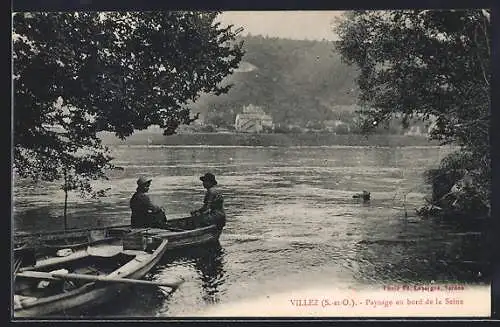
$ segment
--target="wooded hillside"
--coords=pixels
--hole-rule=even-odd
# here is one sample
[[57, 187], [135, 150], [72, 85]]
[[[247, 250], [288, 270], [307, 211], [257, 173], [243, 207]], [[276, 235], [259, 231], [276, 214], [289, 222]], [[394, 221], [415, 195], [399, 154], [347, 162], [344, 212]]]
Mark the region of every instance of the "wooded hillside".
[[314, 41], [271, 38], [260, 36], [243, 36], [245, 54], [239, 68], [226, 82], [234, 84], [228, 93], [217, 97], [213, 96], [202, 96], [193, 106], [193, 111], [202, 113], [208, 119], [218, 116], [218, 121], [232, 125], [236, 114], [240, 112], [245, 105], [252, 104], [262, 106], [265, 111], [271, 115], [276, 123], [304, 125], [309, 121], [321, 121], [338, 118], [331, 112], [340, 111], [354, 111], [357, 94], [357, 88], [355, 82], [357, 72], [355, 68], [342, 62], [339, 54], [334, 51], [334, 44], [330, 41]]

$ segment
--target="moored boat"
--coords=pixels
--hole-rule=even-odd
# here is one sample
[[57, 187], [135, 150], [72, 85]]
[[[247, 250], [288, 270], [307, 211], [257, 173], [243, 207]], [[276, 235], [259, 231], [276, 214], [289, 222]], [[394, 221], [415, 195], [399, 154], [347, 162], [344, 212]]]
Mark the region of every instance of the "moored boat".
[[83, 247], [70, 251], [66, 256], [49, 258], [37, 261], [33, 266], [22, 267], [17, 270], [14, 281], [14, 307], [13, 314], [15, 318], [28, 317], [40, 317], [48, 315], [63, 314], [67, 311], [82, 308], [87, 308], [107, 301], [125, 288], [135, 284], [145, 284], [153, 287], [166, 286], [174, 289], [181, 283], [163, 283], [140, 280], [155, 266], [167, 250], [168, 240], [149, 237], [140, 232], [138, 237], [128, 238], [110, 240], [97, 246]]
[[[183, 218], [172, 219], [167, 222], [168, 226], [168, 229], [152, 228], [146, 229], [145, 234], [147, 235], [169, 240], [168, 249], [179, 249], [213, 242], [218, 240], [222, 230], [215, 225], [199, 227], [195, 227], [191, 217], [185, 217]], [[120, 237], [120, 235], [131, 232], [135, 230], [129, 226], [124, 227], [108, 228], [108, 235]]]
[[[114, 238], [119, 238], [132, 231], [137, 230], [128, 225], [116, 225], [118, 226], [99, 227], [83, 229], [75, 229], [63, 231], [54, 231], [31, 233], [19, 232], [14, 235], [14, 248], [19, 247], [24, 244], [25, 247], [30, 246], [36, 249], [38, 255], [55, 255], [56, 252], [61, 249], [104, 242]], [[167, 229], [147, 228], [147, 234], [169, 240], [168, 249], [176, 249], [199, 245], [218, 240], [222, 230], [215, 225], [200, 227], [194, 226], [192, 217], [184, 217], [167, 220]]]

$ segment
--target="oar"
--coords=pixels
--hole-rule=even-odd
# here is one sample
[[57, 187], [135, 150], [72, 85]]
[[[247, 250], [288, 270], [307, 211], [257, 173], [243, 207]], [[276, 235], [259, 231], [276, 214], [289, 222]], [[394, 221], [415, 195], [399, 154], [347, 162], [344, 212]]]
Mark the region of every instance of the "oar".
[[18, 271], [21, 266], [23, 259], [22, 257], [18, 257], [20, 258], [16, 258], [14, 264], [14, 275], [17, 274]]
[[115, 283], [123, 283], [141, 285], [160, 286], [169, 287], [175, 289], [179, 287], [184, 281], [182, 279], [176, 282], [171, 283], [161, 282], [157, 282], [141, 280], [124, 278], [120, 278], [110, 277], [79, 274], [67, 273], [69, 274], [54, 273], [34, 271], [26, 271], [24, 272], [17, 273], [17, 277], [21, 277], [38, 279], [49, 280], [57, 280], [61, 279], [74, 280], [81, 280], [94, 282]]

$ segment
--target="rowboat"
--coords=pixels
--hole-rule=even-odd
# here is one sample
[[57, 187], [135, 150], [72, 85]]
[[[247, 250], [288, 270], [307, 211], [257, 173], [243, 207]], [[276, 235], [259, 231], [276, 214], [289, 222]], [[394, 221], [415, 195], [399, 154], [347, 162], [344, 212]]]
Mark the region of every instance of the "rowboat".
[[71, 250], [65, 256], [55, 257], [39, 260], [33, 265], [19, 268], [14, 277], [14, 310], [13, 314], [15, 318], [30, 317], [38, 317], [57, 314], [63, 314], [67, 311], [73, 312], [75, 309], [88, 308], [105, 302], [126, 288], [136, 284], [157, 287], [165, 286], [175, 289], [181, 282], [161, 283], [141, 280], [158, 262], [167, 250], [169, 241], [147, 236], [140, 232], [131, 237], [125, 237], [120, 240], [115, 239], [107, 241], [95, 246], [84, 246]]
[[110, 227], [92, 227], [94, 228], [76, 229], [62, 230], [35, 232], [16, 231], [13, 236], [13, 247], [14, 253], [17, 251], [28, 248], [35, 248], [39, 250], [43, 249], [47, 254], [54, 253], [58, 250], [70, 247], [74, 248], [107, 242], [113, 239], [107, 235], [107, 229]]
[[[168, 240], [170, 242], [167, 246], [169, 250], [185, 248], [213, 242], [218, 240], [222, 230], [217, 225], [211, 225], [203, 227], [194, 227], [192, 217], [184, 217], [182, 218], [172, 219], [167, 222], [168, 229], [150, 228], [145, 231], [146, 235]], [[108, 236], [120, 237], [125, 233], [129, 233], [135, 230], [129, 226], [124, 227], [108, 228]]]
[[[137, 230], [129, 225], [114, 225], [116, 226], [99, 227], [95, 227], [83, 229], [76, 229], [28, 233], [24, 232], [18, 232], [14, 234], [14, 250], [27, 247], [35, 248], [38, 256], [51, 256], [61, 249], [85, 245], [99, 244], [115, 238], [119, 238], [126, 234]], [[167, 239], [169, 242], [167, 246], [168, 249], [177, 249], [199, 245], [218, 240], [221, 230], [217, 225], [211, 225], [202, 227], [198, 227], [193, 224], [192, 217], [184, 217], [167, 220], [167, 229], [162, 229], [152, 228], [147, 230], [147, 235]]]

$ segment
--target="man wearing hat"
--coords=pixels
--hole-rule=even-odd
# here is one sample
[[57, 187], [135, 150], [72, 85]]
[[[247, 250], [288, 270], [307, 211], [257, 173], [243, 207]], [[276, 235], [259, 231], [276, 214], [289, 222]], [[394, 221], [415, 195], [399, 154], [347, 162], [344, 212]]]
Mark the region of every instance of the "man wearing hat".
[[145, 228], [144, 227], [161, 228], [165, 227], [166, 223], [166, 217], [162, 208], [153, 204], [148, 195], [146, 194], [149, 190], [152, 180], [153, 179], [141, 176], [137, 181], [137, 188], [130, 201], [130, 207], [132, 211], [131, 220], [131, 227], [134, 228]]
[[224, 200], [222, 195], [216, 187], [218, 183], [217, 182], [215, 176], [211, 173], [207, 173], [199, 178], [203, 182], [203, 186], [206, 190], [205, 197], [204, 196], [203, 206], [199, 209], [191, 212], [191, 215], [196, 219], [200, 219], [204, 225], [216, 224], [220, 230], [225, 226], [226, 217], [223, 205]]

